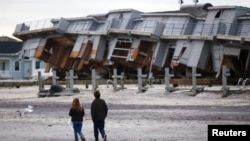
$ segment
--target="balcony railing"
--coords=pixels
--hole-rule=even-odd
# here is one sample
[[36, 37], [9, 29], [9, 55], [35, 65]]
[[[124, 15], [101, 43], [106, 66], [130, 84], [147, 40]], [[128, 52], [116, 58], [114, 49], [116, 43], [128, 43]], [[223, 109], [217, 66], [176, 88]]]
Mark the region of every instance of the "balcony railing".
[[134, 28], [133, 26], [133, 30], [138, 31], [144, 32], [148, 32], [153, 33], [157, 25], [157, 22], [155, 21], [147, 20], [143, 20], [143, 21], [135, 23]]
[[129, 21], [130, 20], [124, 19], [115, 18], [110, 21], [107, 21], [111, 23], [111, 24], [110, 28], [117, 29], [126, 29], [126, 26]]
[[[208, 24], [200, 23], [196, 24], [188, 23], [160, 23], [165, 25], [162, 35], [186, 35], [209, 36], [213, 36], [219, 34], [223, 35], [244, 36], [250, 36], [250, 24], [242, 24], [228, 23]], [[123, 19], [119, 19], [115, 18], [110, 21], [100, 21], [100, 23], [97, 23], [85, 21], [77, 22], [73, 24], [71, 23], [67, 26], [67, 30], [77, 31], [106, 31], [111, 28], [114, 29], [131, 30], [145, 32], [153, 33], [159, 24], [159, 21], [149, 20], [139, 20]], [[50, 28], [59, 26], [60, 19], [56, 20], [50, 19], [45, 20], [41, 20], [23, 23], [21, 28], [15, 32], [28, 31]], [[94, 26], [91, 24], [95, 24], [94, 28], [91, 28]]]
[[237, 35], [240, 36], [250, 36], [250, 24], [239, 24], [238, 28], [237, 32], [238, 30]]
[[69, 31], [85, 31], [90, 30], [91, 24], [91, 22], [89, 21], [81, 21], [77, 22], [74, 22], [70, 23], [67, 29]]
[[[224, 35], [244, 36], [250, 36], [250, 24], [238, 24], [228, 23], [210, 24], [197, 24], [179, 23], [167, 23], [169, 24], [165, 24], [165, 28], [163, 32], [163, 35], [190, 35], [207, 36], [211, 36], [219, 34]], [[191, 31], [190, 29], [191, 27]]]
[[181, 23], [169, 23], [165, 24], [165, 27], [163, 33], [165, 35], [182, 35], [184, 31], [184, 28], [185, 24]]
[[106, 21], [107, 22], [99, 23], [97, 26], [96, 31], [107, 31], [110, 25], [110, 22]]
[[57, 22], [52, 19], [46, 19], [42, 20], [33, 21], [22, 23], [22, 29], [19, 31], [27, 31], [38, 30], [43, 29], [50, 28], [58, 26], [58, 22]]

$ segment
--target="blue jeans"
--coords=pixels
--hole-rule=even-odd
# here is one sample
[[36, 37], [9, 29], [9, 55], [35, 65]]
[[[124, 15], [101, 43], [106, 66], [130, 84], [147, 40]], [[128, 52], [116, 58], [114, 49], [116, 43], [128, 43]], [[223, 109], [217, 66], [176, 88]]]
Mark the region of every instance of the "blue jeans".
[[105, 135], [105, 131], [104, 128], [105, 124], [104, 120], [97, 120], [93, 121], [94, 123], [94, 131], [95, 141], [98, 141], [98, 131], [99, 131], [103, 139]]
[[75, 139], [78, 139], [78, 135], [81, 136], [83, 135], [82, 130], [82, 128], [83, 122], [76, 122], [74, 121], [72, 122], [73, 126]]

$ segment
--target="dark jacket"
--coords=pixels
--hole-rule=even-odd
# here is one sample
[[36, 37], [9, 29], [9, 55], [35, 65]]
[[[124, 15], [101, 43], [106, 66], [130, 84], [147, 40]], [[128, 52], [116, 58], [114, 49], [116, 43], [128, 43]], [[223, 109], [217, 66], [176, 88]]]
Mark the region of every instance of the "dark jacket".
[[106, 103], [103, 99], [97, 98], [92, 102], [91, 107], [91, 114], [93, 122], [95, 120], [104, 120], [106, 117], [108, 113], [108, 108]]
[[71, 121], [75, 121], [79, 122], [83, 121], [83, 117], [85, 114], [84, 109], [81, 111], [77, 111], [72, 108], [71, 108], [69, 112], [69, 116], [71, 116]]

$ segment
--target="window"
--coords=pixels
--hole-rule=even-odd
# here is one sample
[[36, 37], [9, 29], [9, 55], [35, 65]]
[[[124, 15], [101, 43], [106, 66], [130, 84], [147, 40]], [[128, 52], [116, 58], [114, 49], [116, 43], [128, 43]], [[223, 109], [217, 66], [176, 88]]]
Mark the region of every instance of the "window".
[[215, 18], [220, 18], [222, 14], [222, 10], [220, 10], [220, 12], [219, 10], [215, 16]]
[[41, 65], [40, 61], [36, 61], [35, 63], [35, 67], [36, 69], [40, 69], [41, 68], [40, 63]]
[[1, 66], [0, 67], [0, 71], [5, 71], [5, 62], [0, 62]]
[[183, 55], [186, 49], [186, 47], [183, 47], [179, 55], [179, 58]]
[[20, 69], [20, 65], [19, 61], [15, 61], [14, 67], [15, 71], [19, 71]]

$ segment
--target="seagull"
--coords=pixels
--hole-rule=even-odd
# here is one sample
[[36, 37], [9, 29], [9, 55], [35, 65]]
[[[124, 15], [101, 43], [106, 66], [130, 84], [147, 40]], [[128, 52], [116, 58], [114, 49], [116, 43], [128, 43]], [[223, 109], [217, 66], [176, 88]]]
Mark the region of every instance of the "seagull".
[[107, 82], [107, 88], [109, 88], [109, 84], [111, 84], [114, 88], [114, 82], [110, 79], [108, 79]]
[[28, 105], [27, 108], [23, 108], [23, 109], [16, 111], [19, 112], [20, 117], [24, 117], [24, 113], [31, 112], [33, 112], [34, 107], [30, 105]]

